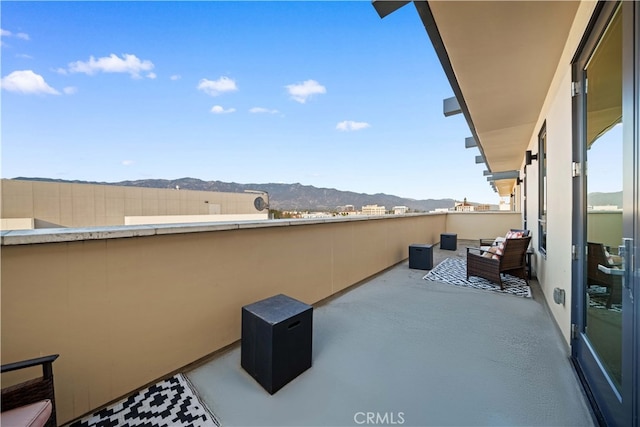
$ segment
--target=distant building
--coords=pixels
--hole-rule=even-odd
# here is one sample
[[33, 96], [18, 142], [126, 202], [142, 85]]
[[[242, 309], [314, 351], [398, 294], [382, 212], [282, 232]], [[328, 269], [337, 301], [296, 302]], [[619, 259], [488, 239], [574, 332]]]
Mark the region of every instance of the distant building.
[[337, 209], [338, 212], [354, 212], [356, 211], [354, 205], [346, 205], [344, 206], [338, 206]]
[[334, 214], [327, 212], [305, 212], [300, 215], [300, 217], [305, 219], [324, 218], [330, 218], [334, 216]]
[[454, 206], [453, 210], [457, 212], [467, 212], [488, 211], [491, 209], [491, 206], [487, 204], [475, 204], [468, 202], [466, 198], [461, 202], [456, 202]]
[[464, 198], [463, 202], [456, 202], [454, 206], [454, 211], [459, 212], [470, 212], [475, 210], [475, 206], [468, 203], [466, 198]]
[[622, 208], [620, 208], [616, 205], [597, 205], [593, 206], [587, 206], [588, 210], [597, 211], [622, 211]]
[[269, 214], [264, 204], [268, 205], [268, 195], [264, 194], [216, 192], [187, 190], [150, 188], [109, 185], [2, 179], [0, 183], [1, 192], [0, 229], [5, 230], [133, 225], [206, 222], [267, 220]]
[[408, 207], [404, 206], [394, 206], [393, 209], [394, 215], [401, 215], [405, 214], [408, 210]]
[[509, 200], [500, 200], [499, 209], [501, 211], [510, 211], [513, 209]]
[[367, 205], [362, 207], [362, 214], [365, 215], [384, 215], [386, 214], [386, 210], [385, 206], [371, 205]]

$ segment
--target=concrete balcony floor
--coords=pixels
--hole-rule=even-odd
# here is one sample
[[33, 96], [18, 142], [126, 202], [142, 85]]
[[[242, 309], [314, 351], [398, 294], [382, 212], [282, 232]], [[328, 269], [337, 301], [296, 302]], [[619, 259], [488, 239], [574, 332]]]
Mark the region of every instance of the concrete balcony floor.
[[[568, 358], [567, 349], [549, 313], [537, 282], [532, 281], [532, 299], [421, 280], [426, 271], [408, 269], [408, 262], [404, 262], [315, 308], [313, 332], [313, 366], [273, 395], [269, 395], [240, 365], [240, 348], [237, 344], [187, 374], [204, 401], [224, 426], [285, 426], [432, 425], [584, 426], [595, 426], [589, 406]], [[457, 252], [434, 250], [435, 263], [446, 256], [463, 256], [465, 245], [477, 243], [459, 241]]]

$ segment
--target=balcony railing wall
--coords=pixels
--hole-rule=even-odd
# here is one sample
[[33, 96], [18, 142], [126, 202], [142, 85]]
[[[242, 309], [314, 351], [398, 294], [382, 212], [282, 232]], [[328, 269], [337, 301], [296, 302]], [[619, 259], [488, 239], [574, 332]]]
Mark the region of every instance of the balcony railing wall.
[[[240, 310], [242, 306], [279, 293], [313, 304], [407, 259], [410, 243], [437, 243], [442, 232], [456, 232], [460, 239], [502, 235], [507, 228], [520, 226], [520, 213], [496, 213], [492, 214], [432, 214], [316, 221], [268, 221], [249, 223], [145, 227], [122, 229], [83, 229], [61, 233], [36, 231], [3, 233], [1, 259], [2, 303], [2, 363], [54, 353], [61, 354], [54, 368], [59, 422], [64, 422], [84, 414], [231, 344], [240, 338]], [[19, 381], [21, 377], [3, 377], [3, 386]]]
[[618, 246], [622, 244], [623, 216], [621, 211], [589, 211], [587, 217], [587, 241], [603, 243], [604, 245], [614, 249], [614, 253], [617, 253]]
[[446, 224], [447, 232], [458, 233], [458, 238], [465, 239], [485, 239], [505, 235], [510, 228], [520, 229], [522, 226], [522, 217], [520, 212], [514, 212], [506, 211], [504, 212], [453, 212], [447, 213], [446, 220]]

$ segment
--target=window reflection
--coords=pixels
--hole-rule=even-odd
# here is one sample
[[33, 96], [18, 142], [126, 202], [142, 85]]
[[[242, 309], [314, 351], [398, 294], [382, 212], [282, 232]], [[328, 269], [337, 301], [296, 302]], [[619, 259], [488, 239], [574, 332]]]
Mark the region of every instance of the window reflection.
[[622, 313], [622, 276], [610, 273], [621, 268], [621, 260], [618, 254], [618, 247], [622, 240], [622, 130], [620, 125], [622, 118], [622, 29], [619, 9], [588, 63], [585, 71], [586, 101], [587, 106], [586, 129], [587, 240], [586, 284], [586, 333], [613, 382], [620, 388], [621, 380]]

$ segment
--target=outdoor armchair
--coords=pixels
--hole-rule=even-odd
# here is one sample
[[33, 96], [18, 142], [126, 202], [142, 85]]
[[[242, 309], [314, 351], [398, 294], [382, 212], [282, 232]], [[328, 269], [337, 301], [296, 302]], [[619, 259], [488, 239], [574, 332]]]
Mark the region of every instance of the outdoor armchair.
[[[2, 425], [44, 425], [53, 427], [57, 425], [55, 406], [55, 396], [52, 363], [60, 356], [56, 354], [3, 365], [1, 367], [2, 373], [33, 367], [42, 366], [42, 377], [31, 379], [15, 385], [3, 388], [1, 392], [1, 408], [0, 421]], [[25, 420], [24, 424], [17, 423]]]
[[609, 255], [602, 243], [588, 242], [587, 267], [587, 281], [588, 285], [596, 285], [606, 287], [608, 291], [608, 295], [606, 303], [606, 308], [611, 308], [612, 304], [620, 304], [622, 299], [622, 275], [607, 274], [605, 271], [620, 270], [622, 266], [621, 262], [616, 262], [613, 256]]
[[[505, 241], [504, 240], [509, 237], [499, 236], [498, 237], [488, 238], [481, 238], [479, 244], [480, 248], [486, 249], [492, 246], [496, 246], [500, 243]], [[530, 236], [530, 230], [522, 229], [512, 229], [506, 234], [515, 233], [521, 233], [521, 236], [524, 237]]]
[[467, 280], [471, 276], [481, 277], [496, 283], [500, 285], [501, 289], [504, 289], [502, 281], [501, 275], [507, 273], [522, 278], [528, 283], [527, 267], [525, 257], [531, 238], [531, 236], [516, 238], [507, 238], [501, 245], [485, 250], [481, 248], [467, 248]]

